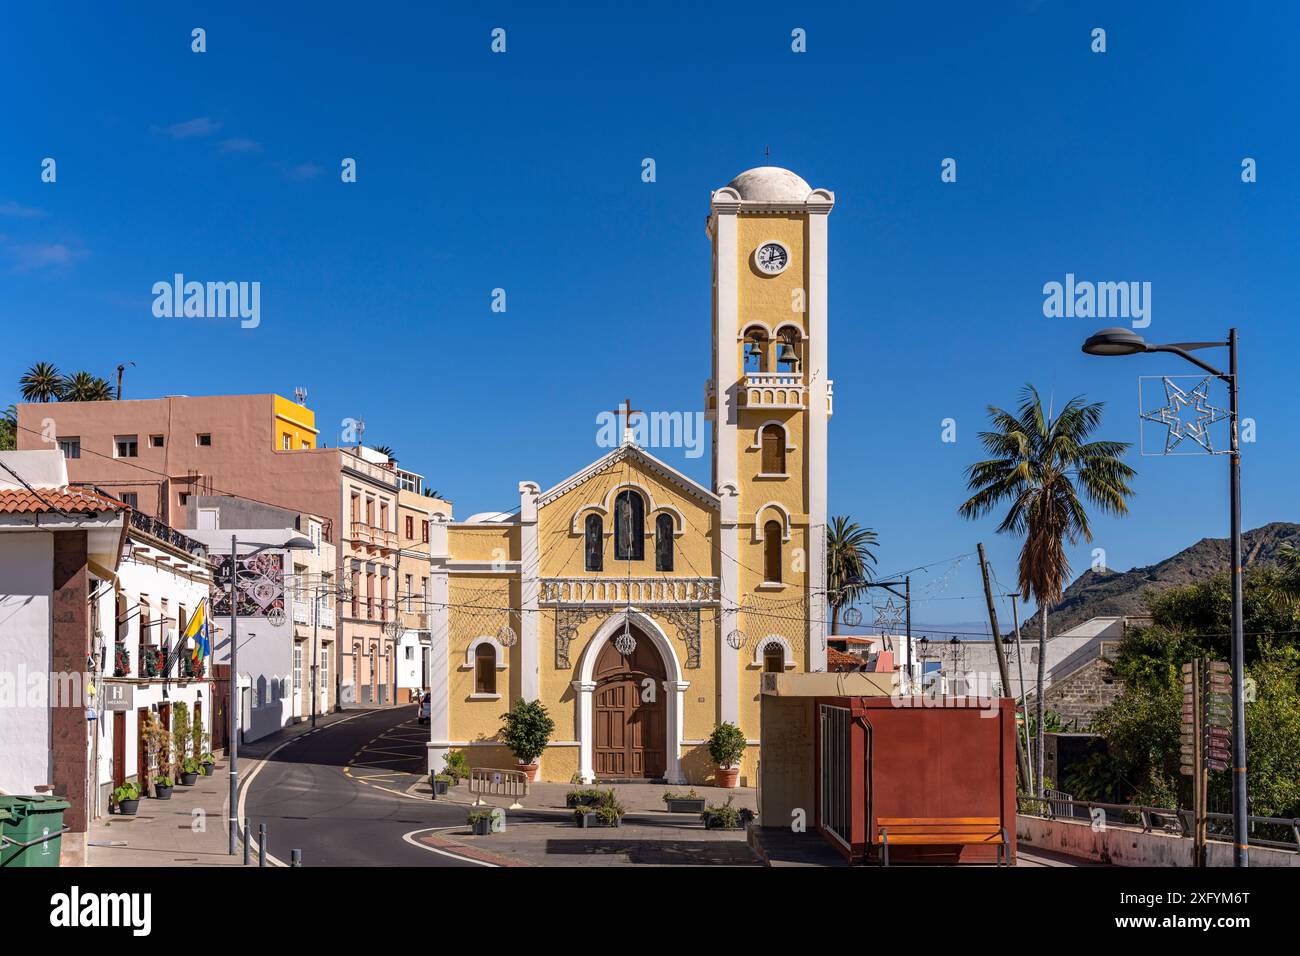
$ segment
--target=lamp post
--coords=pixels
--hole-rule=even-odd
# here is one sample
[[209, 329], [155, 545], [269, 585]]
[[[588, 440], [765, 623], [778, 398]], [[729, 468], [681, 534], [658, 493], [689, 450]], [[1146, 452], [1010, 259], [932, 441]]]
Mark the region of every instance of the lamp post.
[[[238, 648], [237, 623], [238, 619], [237, 586], [240, 555], [237, 535], [232, 534], [229, 598], [230, 602], [230, 664], [229, 713], [228, 717], [229, 735], [227, 750], [229, 769], [229, 828], [228, 855], [236, 854], [238, 835], [238, 775], [237, 768], [239, 725], [237, 652]], [[243, 557], [248, 558], [269, 549], [305, 550], [314, 548], [314, 543], [302, 536], [294, 536], [283, 544], [244, 543], [253, 549], [244, 553]]]
[[[1229, 391], [1230, 448], [1229, 453], [1232, 622], [1231, 651], [1232, 681], [1232, 769], [1234, 852], [1234, 867], [1248, 867], [1246, 738], [1245, 733], [1244, 684], [1243, 584], [1240, 487], [1241, 469], [1239, 442], [1237, 355], [1237, 329], [1229, 329], [1227, 341], [1151, 344], [1129, 329], [1108, 327], [1087, 338], [1082, 348], [1085, 353], [1103, 356], [1127, 355], [1148, 352], [1164, 352], [1177, 355], [1211, 375], [1224, 381]], [[1228, 348], [1228, 369], [1225, 373], [1190, 353], [1195, 350], [1220, 347]]]

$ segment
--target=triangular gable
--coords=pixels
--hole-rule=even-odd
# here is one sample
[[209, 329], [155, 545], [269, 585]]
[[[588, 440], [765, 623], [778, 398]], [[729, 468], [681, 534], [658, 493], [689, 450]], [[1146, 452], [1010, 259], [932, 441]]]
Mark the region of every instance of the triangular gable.
[[720, 507], [720, 498], [711, 491], [634, 444], [624, 443], [587, 467], [563, 480], [542, 493], [538, 500], [538, 507], [545, 506], [591, 479], [628, 460], [639, 463], [663, 480], [715, 510]]

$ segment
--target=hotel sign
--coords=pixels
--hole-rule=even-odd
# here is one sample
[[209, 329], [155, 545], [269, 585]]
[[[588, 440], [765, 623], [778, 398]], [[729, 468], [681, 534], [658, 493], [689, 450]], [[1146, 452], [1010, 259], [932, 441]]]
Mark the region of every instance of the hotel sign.
[[129, 711], [134, 709], [133, 693], [135, 684], [125, 682], [105, 681], [101, 703], [102, 709], [106, 711]]

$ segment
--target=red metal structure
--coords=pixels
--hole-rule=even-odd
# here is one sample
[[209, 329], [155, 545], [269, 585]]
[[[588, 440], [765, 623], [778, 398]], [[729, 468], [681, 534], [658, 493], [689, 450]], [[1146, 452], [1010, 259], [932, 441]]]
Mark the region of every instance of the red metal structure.
[[[1010, 699], [919, 697], [818, 697], [814, 699], [816, 824], [823, 837], [853, 862], [880, 859], [877, 818], [999, 818], [1007, 836], [1009, 861], [1015, 862], [1016, 765], [1014, 704]], [[995, 863], [998, 847], [934, 845], [890, 848], [890, 862]]]

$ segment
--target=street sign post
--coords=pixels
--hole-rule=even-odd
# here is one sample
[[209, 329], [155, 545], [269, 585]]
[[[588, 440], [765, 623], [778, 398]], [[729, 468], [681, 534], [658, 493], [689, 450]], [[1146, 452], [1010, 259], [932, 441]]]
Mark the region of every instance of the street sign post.
[[1193, 837], [1196, 866], [1206, 866], [1206, 819], [1208, 799], [1208, 772], [1224, 772], [1231, 766], [1232, 746], [1231, 675], [1227, 662], [1198, 659], [1182, 665], [1183, 689], [1180, 734], [1180, 773], [1192, 778], [1194, 817]]

